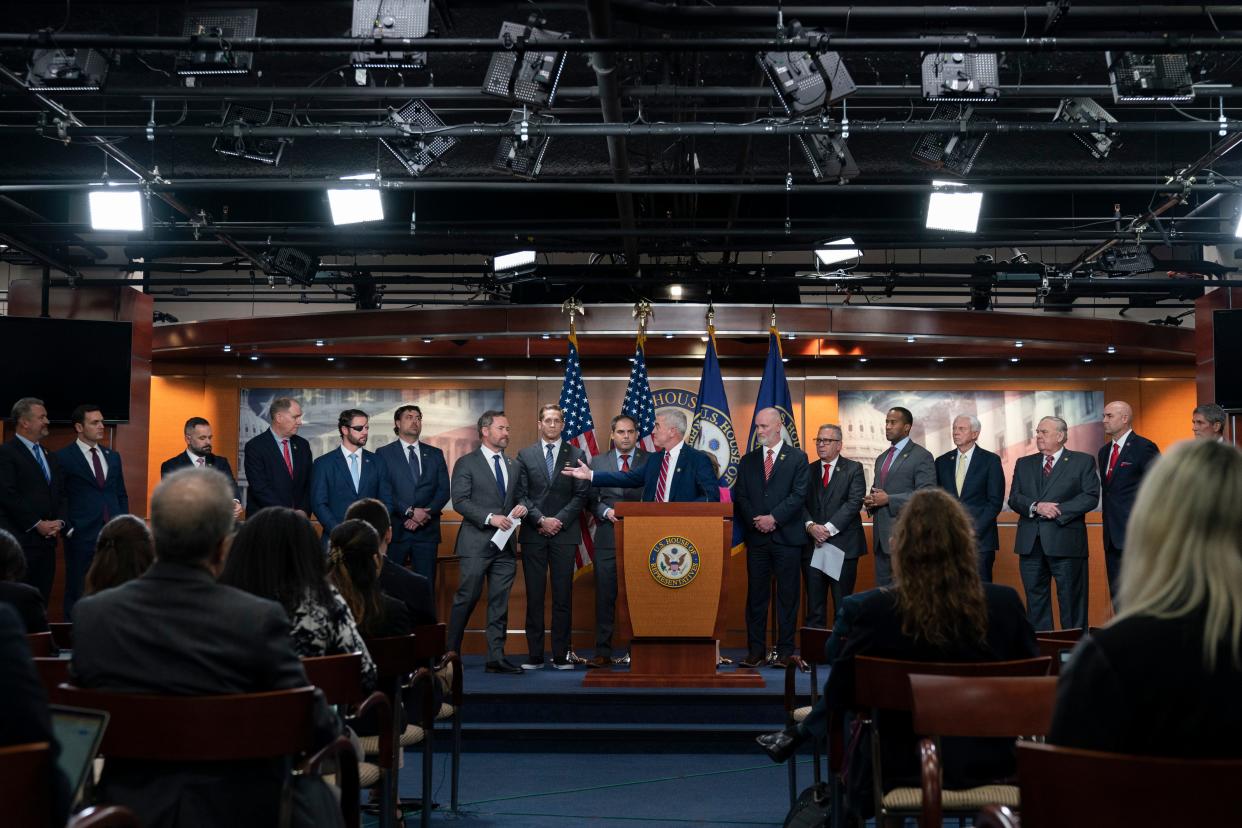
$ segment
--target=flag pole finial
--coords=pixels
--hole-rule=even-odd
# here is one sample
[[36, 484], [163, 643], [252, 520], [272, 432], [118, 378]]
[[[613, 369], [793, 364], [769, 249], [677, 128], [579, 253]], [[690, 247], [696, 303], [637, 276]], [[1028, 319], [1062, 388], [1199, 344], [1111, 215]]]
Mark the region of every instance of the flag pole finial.
[[653, 318], [654, 314], [651, 303], [647, 300], [641, 300], [635, 304], [631, 315], [639, 320], [639, 324], [640, 333], [645, 335], [648, 322]]
[[579, 300], [571, 297], [562, 304], [561, 309], [562, 313], [568, 313], [569, 317], [570, 333], [576, 333], [576, 315], [581, 315], [585, 317], [585, 307]]
[[777, 322], [777, 316], [775, 304], [771, 305], [770, 318], [770, 328], [776, 328]]
[[714, 329], [715, 309], [713, 304], [710, 301], [705, 315], [706, 317], [706, 323], [710, 333]]

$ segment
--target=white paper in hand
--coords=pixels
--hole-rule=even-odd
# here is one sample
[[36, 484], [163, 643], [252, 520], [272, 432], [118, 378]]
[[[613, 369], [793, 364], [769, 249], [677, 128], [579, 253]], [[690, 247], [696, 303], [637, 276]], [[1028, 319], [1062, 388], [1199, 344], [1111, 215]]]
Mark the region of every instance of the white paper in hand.
[[504, 549], [508, 541], [521, 524], [521, 519], [517, 518], [511, 518], [512, 523], [508, 530], [498, 529], [491, 538], [491, 542], [496, 545], [499, 549]]
[[840, 580], [841, 573], [845, 557], [844, 551], [828, 542], [815, 545], [811, 562], [811, 566], [823, 572], [835, 580]]

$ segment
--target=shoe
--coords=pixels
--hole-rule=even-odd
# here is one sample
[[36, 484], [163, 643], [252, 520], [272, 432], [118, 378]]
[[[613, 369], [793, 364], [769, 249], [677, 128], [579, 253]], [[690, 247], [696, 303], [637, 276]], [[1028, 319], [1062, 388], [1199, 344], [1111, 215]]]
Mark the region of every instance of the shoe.
[[489, 673], [510, 674], [522, 674], [522, 669], [505, 660], [489, 662], [485, 663], [485, 672]]
[[545, 663], [543, 659], [529, 658], [521, 665], [521, 670], [536, 670], [545, 668]]
[[751, 653], [737, 663], [739, 667], [748, 668], [755, 668], [765, 663], [766, 657], [761, 653]]
[[555, 658], [552, 662], [553, 668], [559, 670], [574, 670], [574, 664], [567, 659], [561, 660]]
[[586, 668], [591, 669], [611, 667], [614, 663], [612, 658], [605, 656], [597, 656], [586, 661], [584, 665]]
[[782, 763], [789, 759], [796, 751], [801, 742], [805, 739], [805, 735], [796, 729], [791, 729], [761, 735], [756, 737], [756, 741], [764, 752], [776, 763]]
[[769, 662], [768, 666], [773, 668], [782, 669], [786, 668], [790, 660], [789, 656], [778, 656]]

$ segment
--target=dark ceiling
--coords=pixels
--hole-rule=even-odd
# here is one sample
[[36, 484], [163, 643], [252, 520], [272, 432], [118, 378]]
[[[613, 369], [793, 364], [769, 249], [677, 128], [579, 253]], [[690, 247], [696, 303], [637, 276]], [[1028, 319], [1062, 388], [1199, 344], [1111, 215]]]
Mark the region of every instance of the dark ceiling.
[[[752, 44], [777, 42], [776, 7], [607, 0], [573, 3], [432, 2], [429, 38], [460, 41], [451, 51], [429, 47], [425, 69], [368, 70], [362, 85], [348, 62], [352, 2], [215, 2], [209, 8], [258, 11], [251, 74], [198, 78], [191, 89], [174, 72], [189, 3], [71, 1], [8, 3], [0, 37], [0, 134], [0, 233], [9, 261], [48, 262], [54, 279], [115, 280], [133, 259], [143, 258], [148, 290], [161, 295], [266, 280], [286, 282], [269, 260], [276, 248], [293, 247], [319, 257], [391, 256], [367, 271], [390, 292], [431, 300], [452, 283], [475, 297], [544, 302], [575, 293], [586, 299], [652, 295], [672, 280], [722, 301], [795, 301], [812, 283], [857, 294], [909, 293], [982, 309], [1008, 289], [1062, 311], [1082, 296], [1114, 298], [1118, 306], [1185, 303], [1231, 270], [1204, 261], [1204, 246], [1235, 243], [1235, 177], [1242, 177], [1242, 153], [1227, 154], [1242, 136], [1242, 121], [1218, 124], [1239, 102], [1242, 14], [1237, 6], [1131, 6], [1076, 4], [900, 7], [784, 4], [783, 20], [829, 36], [818, 48], [838, 52], [858, 89], [842, 103], [789, 118], [761, 73]], [[999, 55], [999, 95], [975, 106], [979, 121], [960, 137], [988, 136], [965, 182], [986, 191], [977, 234], [927, 230], [923, 219], [930, 180], [954, 177], [922, 165], [910, 155], [933, 108], [920, 89], [920, 60], [941, 36], [962, 52]], [[613, 137], [550, 132], [542, 172], [533, 183], [494, 168], [493, 159], [514, 103], [479, 91], [504, 21], [525, 25], [533, 14], [542, 28], [595, 42], [569, 41], [555, 106], [537, 108], [567, 125], [620, 124]], [[1104, 52], [1133, 45], [1136, 54], [1154, 48], [1165, 37], [1163, 52], [1187, 56], [1194, 98], [1183, 103], [1114, 103]], [[420, 99], [449, 127], [472, 125], [433, 166], [412, 177], [381, 144], [390, 113]], [[103, 90], [31, 93], [24, 84], [36, 42], [54, 48], [97, 47], [110, 62]], [[101, 180], [134, 181], [129, 165], [151, 184], [147, 228], [134, 234], [93, 233], [85, 215], [85, 185]], [[379, 169], [386, 221], [333, 228], [324, 192], [327, 180]], [[840, 134], [845, 119], [858, 174], [845, 183], [815, 180], [789, 124]], [[1098, 161], [1053, 117], [1064, 98], [1092, 98], [1114, 117], [1112, 153]], [[808, 276], [813, 246], [847, 235], [867, 252], [848, 280]], [[483, 257], [521, 247], [544, 253], [539, 270], [515, 280], [495, 279]], [[329, 296], [365, 303], [367, 285], [340, 261], [323, 267], [313, 287], [334, 284]], [[276, 166], [221, 155], [212, 146], [256, 145], [256, 126], [268, 129], [267, 141], [288, 140]], [[1121, 277], [1124, 254], [1137, 241], [1155, 247], [1153, 262]], [[247, 123], [221, 125], [230, 104], [258, 110]], [[323, 49], [292, 39], [333, 38]], [[752, 133], [734, 134], [724, 125], [753, 125]], [[196, 259], [195, 273], [170, 263]]]

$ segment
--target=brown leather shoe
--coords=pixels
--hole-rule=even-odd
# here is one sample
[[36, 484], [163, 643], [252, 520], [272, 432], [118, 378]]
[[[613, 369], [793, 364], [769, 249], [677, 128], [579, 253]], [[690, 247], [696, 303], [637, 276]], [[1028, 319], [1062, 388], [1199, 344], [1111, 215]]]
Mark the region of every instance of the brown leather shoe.
[[610, 667], [613, 665], [612, 659], [604, 656], [596, 656], [588, 660], [585, 660], [584, 665], [590, 669]]

